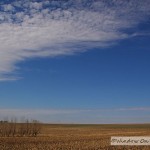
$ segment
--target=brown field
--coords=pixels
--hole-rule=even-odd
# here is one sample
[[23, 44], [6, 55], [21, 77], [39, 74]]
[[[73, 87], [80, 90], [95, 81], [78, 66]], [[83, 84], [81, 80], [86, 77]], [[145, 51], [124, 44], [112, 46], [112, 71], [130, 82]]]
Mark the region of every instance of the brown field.
[[150, 134], [150, 124], [144, 124], [140, 125], [136, 124], [130, 125], [79, 125], [71, 124], [73, 125], [55, 124], [42, 124], [42, 129], [40, 134], [36, 137], [0, 137], [0, 150], [139, 150], [150, 150], [150, 146], [111, 146], [110, 143], [110, 137], [113, 136], [149, 136]]

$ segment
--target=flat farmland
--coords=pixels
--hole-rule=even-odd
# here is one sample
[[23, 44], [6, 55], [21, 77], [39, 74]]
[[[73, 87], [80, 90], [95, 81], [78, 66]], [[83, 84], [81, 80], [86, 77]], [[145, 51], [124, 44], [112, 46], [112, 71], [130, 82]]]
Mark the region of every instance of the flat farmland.
[[109, 125], [103, 124], [104, 125], [78, 124], [42, 124], [41, 127], [41, 133], [36, 137], [0, 137], [0, 150], [102, 150], [129, 150], [149, 150], [150, 146], [111, 146], [110, 144], [110, 140], [111, 136], [149, 136], [150, 134], [150, 124], [113, 124]]

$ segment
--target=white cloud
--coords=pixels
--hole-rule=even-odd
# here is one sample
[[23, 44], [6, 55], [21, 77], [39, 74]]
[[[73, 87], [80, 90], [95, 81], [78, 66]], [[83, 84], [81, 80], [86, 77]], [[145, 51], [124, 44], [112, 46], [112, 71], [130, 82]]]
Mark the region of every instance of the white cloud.
[[133, 0], [128, 1], [124, 0], [114, 0], [111, 2], [90, 0], [79, 0], [77, 1], [69, 0], [65, 2], [57, 0], [58, 1], [52, 1], [50, 0], [38, 2], [25, 0], [26, 1], [16, 1], [1, 5], [0, 18], [0, 80], [8, 80], [8, 74], [16, 70], [17, 63], [28, 58], [37, 57], [52, 57], [60, 55], [67, 55], [72, 54], [76, 52], [82, 52], [86, 50], [90, 49], [94, 47], [100, 47], [110, 46], [119, 40], [124, 39], [138, 35], [139, 34], [134, 33], [130, 35], [127, 33], [123, 32], [124, 29], [131, 28], [138, 24], [142, 21], [146, 20], [150, 12], [150, 1], [148, 0], [139, 1]]
[[148, 123], [150, 118], [149, 116], [150, 108], [150, 107], [132, 107], [130, 108], [118, 108], [110, 109], [112, 108], [100, 109], [0, 109], [0, 120], [2, 120], [6, 118], [10, 119], [13, 118], [17, 118], [19, 122], [23, 117], [25, 119], [36, 119], [42, 121], [40, 122], [57, 123]]
[[6, 4], [8, 5], [3, 5], [4, 12], [5, 11], [14, 11], [15, 10], [14, 7], [10, 4]]
[[37, 3], [39, 2], [31, 2], [30, 4], [30, 8], [33, 9], [38, 9], [36, 10], [42, 9], [42, 2]]

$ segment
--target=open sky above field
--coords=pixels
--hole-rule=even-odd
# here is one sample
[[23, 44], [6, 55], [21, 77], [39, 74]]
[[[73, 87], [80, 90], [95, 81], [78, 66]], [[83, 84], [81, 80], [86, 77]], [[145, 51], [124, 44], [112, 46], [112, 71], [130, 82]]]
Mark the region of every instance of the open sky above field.
[[13, 116], [35, 118], [42, 121], [64, 123], [129, 123], [137, 122], [142, 123], [149, 122], [150, 118], [150, 0], [22, 0], [1, 0], [0, 3], [0, 118]]

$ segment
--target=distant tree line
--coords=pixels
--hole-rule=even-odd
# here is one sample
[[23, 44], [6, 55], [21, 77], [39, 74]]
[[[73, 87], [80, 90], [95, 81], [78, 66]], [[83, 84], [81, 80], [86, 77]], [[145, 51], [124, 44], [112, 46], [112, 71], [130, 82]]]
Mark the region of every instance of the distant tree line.
[[31, 120], [30, 122], [27, 118], [24, 122], [18, 123], [17, 124], [17, 119], [12, 119], [10, 120], [1, 120], [0, 123], [0, 136], [3, 137], [8, 137], [13, 136], [11, 137], [20, 136], [20, 137], [27, 136], [36, 137], [41, 131], [41, 124], [40, 122], [36, 120]]

